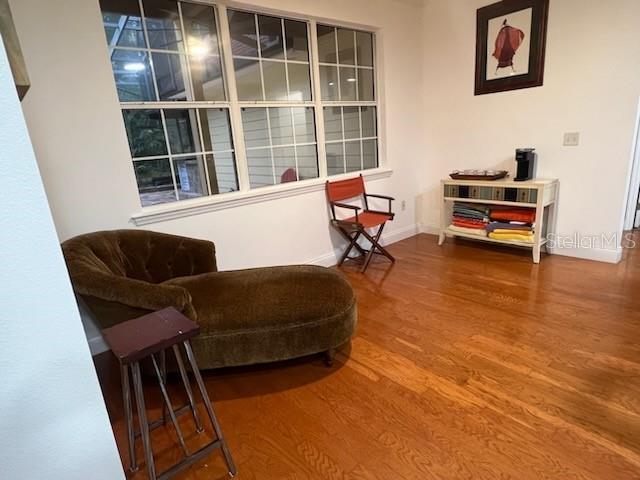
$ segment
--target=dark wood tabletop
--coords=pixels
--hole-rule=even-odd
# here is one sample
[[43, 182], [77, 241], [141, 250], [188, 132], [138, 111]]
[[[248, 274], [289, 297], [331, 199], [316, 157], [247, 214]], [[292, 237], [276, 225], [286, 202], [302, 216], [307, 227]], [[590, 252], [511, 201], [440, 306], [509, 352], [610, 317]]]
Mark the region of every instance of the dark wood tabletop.
[[126, 364], [138, 361], [152, 354], [166, 349], [175, 344], [180, 343], [197, 335], [200, 330], [199, 326], [174, 308], [170, 307], [138, 318], [127, 321], [101, 331], [106, 342], [121, 363]]

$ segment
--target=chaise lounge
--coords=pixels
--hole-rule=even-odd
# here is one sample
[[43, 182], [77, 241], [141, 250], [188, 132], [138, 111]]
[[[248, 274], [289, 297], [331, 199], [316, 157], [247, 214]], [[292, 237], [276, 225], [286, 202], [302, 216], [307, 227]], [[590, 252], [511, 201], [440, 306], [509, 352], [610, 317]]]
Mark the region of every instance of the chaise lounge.
[[101, 329], [167, 307], [174, 307], [199, 324], [202, 333], [192, 341], [200, 368], [207, 369], [279, 361], [324, 352], [326, 361], [331, 362], [336, 348], [349, 342], [356, 324], [356, 301], [352, 288], [340, 273], [323, 267], [301, 265], [218, 272], [214, 246], [212, 242], [140, 230], [118, 230], [85, 234], [65, 241], [62, 246], [74, 289], [88, 306]]

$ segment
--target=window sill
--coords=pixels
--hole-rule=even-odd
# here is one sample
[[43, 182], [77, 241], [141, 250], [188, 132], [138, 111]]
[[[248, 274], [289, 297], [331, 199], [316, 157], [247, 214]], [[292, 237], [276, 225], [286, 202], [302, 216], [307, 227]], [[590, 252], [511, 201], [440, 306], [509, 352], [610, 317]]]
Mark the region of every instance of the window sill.
[[[143, 208], [140, 213], [132, 215], [131, 220], [136, 226], [142, 226], [215, 211], [226, 209], [314, 192], [324, 190], [327, 178], [320, 178], [288, 184], [283, 184], [262, 188], [247, 192], [234, 192], [211, 197], [184, 201], [172, 204]], [[391, 177], [393, 171], [388, 168], [379, 168], [361, 172], [366, 179], [373, 180]], [[354, 172], [330, 177], [332, 181], [354, 177]]]

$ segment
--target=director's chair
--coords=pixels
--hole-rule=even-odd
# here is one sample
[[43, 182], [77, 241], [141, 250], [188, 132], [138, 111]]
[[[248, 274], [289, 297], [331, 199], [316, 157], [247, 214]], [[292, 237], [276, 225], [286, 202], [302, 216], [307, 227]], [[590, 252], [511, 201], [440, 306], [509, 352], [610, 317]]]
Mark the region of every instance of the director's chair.
[[[366, 193], [363, 177], [361, 175], [357, 178], [332, 182], [326, 181], [326, 192], [331, 211], [332, 218], [331, 223], [349, 243], [347, 248], [338, 262], [338, 266], [342, 265], [346, 259], [352, 259], [363, 258], [362, 273], [366, 270], [375, 254], [381, 254], [388, 258], [391, 262], [395, 262], [395, 258], [379, 243], [385, 225], [387, 221], [393, 220], [394, 214], [391, 210], [392, 197]], [[375, 198], [388, 200], [388, 212], [369, 209], [369, 198]], [[336, 207], [353, 211], [355, 216], [342, 219], [336, 217]], [[362, 196], [364, 208], [342, 202], [349, 199], [354, 199]], [[361, 235], [371, 243], [371, 247], [367, 250], [357, 243]], [[349, 257], [349, 254], [354, 247], [360, 253], [359, 257]], [[372, 236], [366, 229], [378, 227], [377, 231]]]

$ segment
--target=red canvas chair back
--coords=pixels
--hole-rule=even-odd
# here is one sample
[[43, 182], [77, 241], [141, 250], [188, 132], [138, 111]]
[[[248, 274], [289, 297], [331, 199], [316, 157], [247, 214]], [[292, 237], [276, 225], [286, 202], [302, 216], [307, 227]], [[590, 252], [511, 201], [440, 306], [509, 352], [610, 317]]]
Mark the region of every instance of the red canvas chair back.
[[365, 188], [363, 178], [361, 175], [352, 179], [350, 179], [332, 182], [327, 182], [326, 187], [327, 197], [330, 202], [338, 202], [365, 194]]

